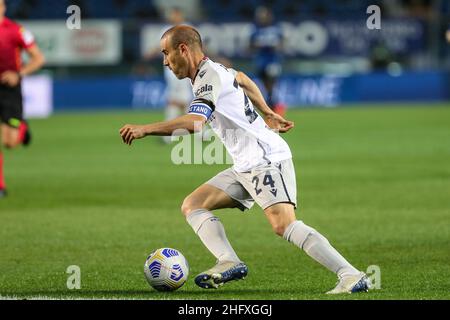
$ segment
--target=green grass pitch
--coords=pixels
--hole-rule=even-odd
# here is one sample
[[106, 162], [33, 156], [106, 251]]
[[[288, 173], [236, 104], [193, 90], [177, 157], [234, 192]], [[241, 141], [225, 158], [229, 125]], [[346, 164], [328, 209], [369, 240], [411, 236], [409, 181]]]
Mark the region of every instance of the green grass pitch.
[[[118, 131], [123, 124], [152, 122], [162, 118], [162, 113], [143, 112], [61, 113], [44, 120], [31, 120], [34, 140], [31, 146], [4, 153], [9, 196], [0, 200], [0, 296], [22, 298], [42, 297], [61, 298], [186, 299], [450, 299], [450, 105], [389, 106], [385, 105], [328, 109], [296, 109], [289, 112], [288, 117], [296, 122], [295, 129], [284, 136], [293, 151], [301, 207], [296, 216], [320, 231], [354, 265], [364, 271], [370, 265], [378, 265], [381, 271], [381, 289], [366, 294], [330, 296], [323, 294], [334, 286], [336, 277], [293, 246], [273, 233], [260, 208], [255, 207], [246, 214], [234, 209], [216, 212], [224, 224], [229, 238], [239, 255], [249, 265], [249, 276], [243, 281], [230, 283], [217, 290], [203, 290], [195, 285], [193, 279], [196, 274], [212, 266], [215, 261], [182, 217], [179, 208], [182, 201], [192, 190], [228, 166], [224, 165], [173, 165], [170, 160], [171, 147], [163, 145], [157, 136], [138, 141], [131, 147], [122, 144]], [[143, 265], [146, 257], [153, 249], [166, 246], [180, 249], [191, 265], [189, 280], [181, 289], [172, 293], [159, 293], [149, 287], [143, 275]], [[70, 264], [81, 267], [81, 290], [68, 290], [65, 284], [69, 276], [65, 271]]]

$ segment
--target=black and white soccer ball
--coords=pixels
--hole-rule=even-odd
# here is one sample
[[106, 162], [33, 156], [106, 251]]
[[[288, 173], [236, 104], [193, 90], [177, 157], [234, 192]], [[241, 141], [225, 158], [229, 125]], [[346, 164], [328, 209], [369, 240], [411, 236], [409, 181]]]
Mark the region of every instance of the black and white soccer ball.
[[178, 250], [171, 248], [161, 248], [152, 252], [148, 257], [144, 265], [144, 274], [150, 286], [159, 291], [174, 291], [181, 287], [186, 281], [189, 274], [189, 266], [187, 260]]

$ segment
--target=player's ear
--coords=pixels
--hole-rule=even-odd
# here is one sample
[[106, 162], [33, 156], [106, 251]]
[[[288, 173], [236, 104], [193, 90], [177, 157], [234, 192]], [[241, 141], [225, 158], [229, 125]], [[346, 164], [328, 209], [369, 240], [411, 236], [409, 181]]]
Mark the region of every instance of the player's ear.
[[179, 47], [180, 53], [182, 54], [186, 54], [188, 51], [188, 46], [186, 44], [182, 43], [181, 43]]

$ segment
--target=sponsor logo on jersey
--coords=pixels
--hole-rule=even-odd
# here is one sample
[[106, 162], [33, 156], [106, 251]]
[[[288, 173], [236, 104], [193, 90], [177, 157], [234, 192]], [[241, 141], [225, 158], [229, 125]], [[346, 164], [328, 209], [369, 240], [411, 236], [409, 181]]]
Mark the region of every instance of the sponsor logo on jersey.
[[201, 78], [206, 74], [207, 70], [204, 70], [199, 73], [199, 77]]
[[198, 96], [203, 93], [214, 90], [212, 85], [205, 84], [205, 85], [201, 87], [195, 92], [196, 96]]

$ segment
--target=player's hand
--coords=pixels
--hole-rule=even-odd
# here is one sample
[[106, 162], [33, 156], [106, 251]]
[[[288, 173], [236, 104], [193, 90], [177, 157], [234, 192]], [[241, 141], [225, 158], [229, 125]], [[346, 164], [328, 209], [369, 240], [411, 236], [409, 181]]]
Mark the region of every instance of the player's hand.
[[20, 74], [14, 71], [6, 71], [2, 73], [0, 77], [0, 82], [5, 85], [12, 87], [16, 87], [19, 84], [20, 80]]
[[119, 132], [122, 138], [123, 142], [129, 145], [131, 145], [133, 140], [138, 139], [140, 139], [146, 136], [145, 126], [143, 125], [133, 125], [127, 124], [121, 128]]
[[271, 113], [265, 117], [265, 121], [270, 128], [275, 130], [281, 133], [284, 133], [288, 131], [294, 127], [294, 122], [286, 120], [281, 116], [275, 113]]

